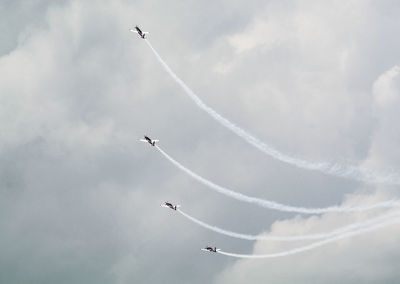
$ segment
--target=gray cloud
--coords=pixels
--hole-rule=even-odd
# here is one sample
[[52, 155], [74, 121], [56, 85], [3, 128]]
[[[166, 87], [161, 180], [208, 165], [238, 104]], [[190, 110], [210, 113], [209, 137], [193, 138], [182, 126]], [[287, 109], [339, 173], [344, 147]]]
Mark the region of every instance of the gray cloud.
[[[217, 1], [210, 5], [198, 2], [122, 1], [111, 2], [51, 1], [8, 1], [0, 5], [1, 26], [8, 28], [2, 34], [0, 56], [0, 162], [0, 249], [0, 281], [6, 283], [120, 283], [143, 282], [200, 283], [225, 280], [232, 271], [247, 275], [254, 268], [264, 271], [265, 262], [244, 265], [231, 259], [204, 254], [199, 249], [206, 245], [217, 245], [243, 252], [252, 252], [254, 244], [230, 239], [202, 229], [157, 205], [166, 200], [176, 201], [196, 217], [232, 230], [257, 234], [282, 221], [290, 225], [298, 220], [293, 215], [269, 212], [225, 198], [207, 190], [175, 169], [149, 146], [135, 141], [144, 134], [159, 138], [164, 149], [190, 168], [215, 182], [244, 193], [295, 205], [319, 207], [342, 203], [344, 194], [366, 195], [392, 197], [397, 195], [393, 188], [375, 188], [294, 168], [260, 155], [197, 109], [161, 68], [146, 45], [127, 30], [136, 23], [151, 32], [149, 39], [170, 65], [205, 101], [226, 116], [280, 149], [301, 156], [332, 161], [349, 159], [377, 169], [398, 168], [397, 157], [389, 154], [397, 149], [395, 126], [397, 99], [386, 105], [379, 105], [380, 79], [375, 80], [398, 63], [399, 48], [397, 9], [389, 0], [375, 4], [352, 0], [347, 7], [341, 3], [307, 5], [294, 1], [248, 1], [246, 5], [238, 1]], [[391, 233], [377, 233], [370, 237], [375, 245], [386, 244], [383, 251], [367, 251], [368, 239], [352, 249], [354, 242], [349, 240], [345, 249], [354, 252], [346, 263], [343, 249], [332, 253], [333, 245], [315, 253], [315, 260], [333, 253], [335, 257], [329, 264], [339, 264], [330, 274], [335, 280], [350, 272], [345, 264], [367, 258], [353, 279], [366, 270], [371, 280], [395, 281], [396, 277], [395, 230]], [[272, 262], [275, 273], [294, 266], [300, 256]], [[295, 270], [306, 280], [312, 279], [312, 267], [304, 263]], [[327, 228], [346, 222], [327, 215], [326, 222], [315, 222]], [[256, 280], [264, 280], [266, 276], [259, 273]], [[368, 265], [373, 262], [377, 265], [375, 270]], [[397, 88], [396, 81], [388, 85]]]

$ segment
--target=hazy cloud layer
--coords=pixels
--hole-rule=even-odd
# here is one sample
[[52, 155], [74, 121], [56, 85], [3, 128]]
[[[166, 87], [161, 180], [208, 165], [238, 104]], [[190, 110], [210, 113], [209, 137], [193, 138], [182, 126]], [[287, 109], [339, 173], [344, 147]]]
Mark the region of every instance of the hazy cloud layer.
[[202, 253], [199, 248], [212, 244], [234, 252], [257, 253], [287, 249], [297, 244], [247, 242], [227, 238], [196, 226], [172, 211], [158, 207], [165, 200], [179, 203], [193, 216], [231, 230], [255, 234], [263, 232], [291, 234], [333, 229], [351, 222], [364, 220], [375, 213], [346, 215], [328, 214], [318, 217], [303, 217], [269, 211], [231, 200], [212, 192], [175, 169], [154, 149], [135, 140], [145, 134], [159, 138], [164, 150], [188, 167], [217, 183], [247, 194], [299, 206], [321, 207], [336, 204], [356, 205], [398, 197], [398, 187], [372, 186], [293, 168], [263, 155], [217, 124], [194, 105], [161, 67], [145, 43], [127, 30], [137, 23], [150, 32], [149, 39], [174, 71], [208, 104], [236, 123], [277, 148], [300, 157], [332, 162], [353, 163], [381, 172], [400, 172], [399, 144], [400, 40], [399, 5], [394, 1], [333, 1], [329, 3], [294, 1], [216, 1], [212, 3], [168, 1], [74, 1], [3, 1], [0, 5], [1, 38], [0, 43], [0, 217], [0, 283], [193, 283], [290, 282], [395, 283], [398, 278], [398, 228], [394, 226], [372, 234], [360, 236], [292, 257], [265, 261], [243, 261]]

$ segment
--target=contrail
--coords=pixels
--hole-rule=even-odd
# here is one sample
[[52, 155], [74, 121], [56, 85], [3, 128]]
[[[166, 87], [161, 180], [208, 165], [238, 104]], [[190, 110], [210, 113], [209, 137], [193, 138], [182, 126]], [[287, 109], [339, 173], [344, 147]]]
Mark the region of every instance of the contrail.
[[239, 258], [274, 258], [287, 256], [310, 250], [330, 243], [335, 242], [342, 239], [350, 237], [369, 232], [375, 231], [381, 228], [391, 225], [398, 224], [400, 223], [400, 219], [396, 219], [388, 221], [378, 224], [372, 226], [349, 232], [330, 238], [320, 241], [312, 243], [312, 244], [282, 252], [269, 254], [257, 255], [242, 254], [232, 253], [222, 251], [218, 251], [218, 253], [228, 256]]
[[330, 175], [340, 177], [351, 178], [360, 181], [372, 183], [400, 184], [400, 179], [397, 174], [377, 175], [368, 170], [353, 166], [345, 166], [324, 162], [317, 162], [309, 161], [291, 156], [283, 153], [268, 145], [222, 116], [213, 109], [205, 104], [170, 68], [153, 47], [147, 39], [144, 39], [160, 63], [169, 74], [182, 88], [189, 97], [194, 101], [197, 106], [209, 114], [214, 119], [250, 144], [266, 154], [278, 160], [295, 166], [303, 169], [314, 170]]
[[379, 208], [400, 207], [400, 202], [395, 199], [384, 201], [369, 205], [361, 206], [334, 206], [322, 208], [312, 208], [298, 207], [276, 203], [278, 202], [248, 196], [231, 190], [216, 184], [204, 178], [190, 170], [171, 157], [158, 146], [156, 145], [156, 149], [168, 160], [178, 168], [193, 178], [205, 185], [209, 188], [220, 193], [240, 201], [251, 203], [266, 208], [280, 211], [307, 214], [320, 214], [330, 212], [357, 212]]
[[177, 209], [178, 212], [191, 221], [205, 228], [218, 233], [224, 235], [231, 237], [246, 240], [255, 241], [281, 241], [286, 242], [306, 240], [313, 240], [330, 238], [336, 236], [346, 233], [350, 231], [357, 230], [371, 226], [386, 220], [387, 219], [399, 216], [400, 215], [400, 211], [384, 214], [380, 216], [373, 218], [367, 220], [367, 221], [355, 223], [326, 233], [320, 233], [304, 235], [292, 236], [271, 236], [255, 235], [243, 234], [230, 231], [208, 224], [204, 222], [193, 217], [179, 209]]

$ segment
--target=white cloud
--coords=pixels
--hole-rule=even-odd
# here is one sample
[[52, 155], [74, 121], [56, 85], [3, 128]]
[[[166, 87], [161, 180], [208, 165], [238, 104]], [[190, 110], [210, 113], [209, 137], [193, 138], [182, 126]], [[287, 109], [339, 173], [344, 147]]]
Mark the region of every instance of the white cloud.
[[396, 103], [396, 100], [399, 99], [399, 91], [394, 84], [394, 81], [400, 72], [400, 67], [396, 65], [378, 77], [378, 79], [374, 82], [373, 87], [373, 93], [375, 101], [380, 107], [384, 107], [391, 104]]
[[400, 114], [398, 111], [398, 107], [400, 103], [400, 68], [396, 65], [389, 69], [379, 76], [373, 84], [372, 91], [374, 101], [373, 108], [376, 121], [376, 126], [372, 137], [372, 141], [368, 157], [365, 162], [365, 167], [375, 168], [377, 170], [391, 169], [396, 175], [399, 171], [398, 166], [400, 162], [400, 156], [399, 152], [394, 150], [400, 142], [400, 133], [395, 122], [400, 120]]
[[[392, 225], [375, 232], [369, 233], [342, 240], [298, 254], [279, 258], [267, 259], [245, 259], [236, 261], [232, 266], [227, 268], [216, 279], [215, 283], [264, 283], [268, 282], [281, 283], [353, 283], [357, 282], [368, 283], [379, 283], [391, 281], [390, 279], [397, 279], [400, 275], [397, 269], [396, 259], [400, 259], [400, 253], [397, 249], [397, 240], [400, 230], [399, 225]], [[274, 222], [268, 235], [292, 235], [314, 233], [328, 231], [350, 223], [362, 221], [380, 214], [376, 212], [367, 214], [325, 214], [319, 217], [298, 218]], [[290, 245], [286, 243], [260, 241], [254, 244], [253, 254], [265, 254], [284, 251], [307, 244], [300, 242]], [[377, 201], [382, 198], [381, 194], [366, 196], [353, 195], [348, 198], [345, 203], [360, 203]], [[229, 251], [226, 247], [224, 251]]]
[[[296, 2], [292, 5], [280, 2], [271, 2], [240, 32], [221, 38], [213, 51], [213, 69], [218, 77], [214, 80], [219, 88], [218, 94], [221, 99], [212, 104], [220, 104], [217, 109], [221, 109], [231, 117], [240, 117], [243, 121], [235, 121], [240, 125], [246, 122], [253, 131], [279, 149], [284, 149], [301, 157], [312, 157], [316, 160], [324, 160], [339, 161], [346, 158], [355, 163], [365, 158], [371, 129], [371, 98], [364, 87], [369, 85], [373, 82], [365, 82], [363, 88], [352, 88], [351, 76], [355, 73], [364, 73], [357, 60], [364, 51], [364, 40], [369, 36], [365, 26], [375, 19], [370, 6], [363, 1], [351, 1], [344, 4], [338, 1], [328, 3]], [[204, 82], [209, 82], [212, 78], [206, 78]]]

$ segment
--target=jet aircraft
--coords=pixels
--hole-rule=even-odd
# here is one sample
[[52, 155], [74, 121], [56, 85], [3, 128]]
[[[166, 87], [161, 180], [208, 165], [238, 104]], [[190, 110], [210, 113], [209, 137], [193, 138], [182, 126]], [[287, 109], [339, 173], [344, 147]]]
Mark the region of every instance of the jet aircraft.
[[130, 31], [136, 33], [143, 39], [145, 39], [146, 34], [150, 33], [148, 32], [144, 32], [137, 26], [136, 25], [134, 29], [130, 29]]
[[156, 139], [154, 139], [154, 140], [145, 135], [144, 134], [144, 139], [139, 139], [139, 141], [144, 142], [146, 142], [153, 146], [155, 146], [155, 143], [160, 141]]
[[180, 205], [173, 205], [173, 204], [169, 202], [165, 202], [159, 206], [163, 207], [170, 208], [176, 211], [177, 209], [178, 207], [179, 209]]
[[219, 249], [218, 249], [215, 247], [207, 247], [200, 250], [211, 252], [217, 253], [217, 252], [221, 250]]

